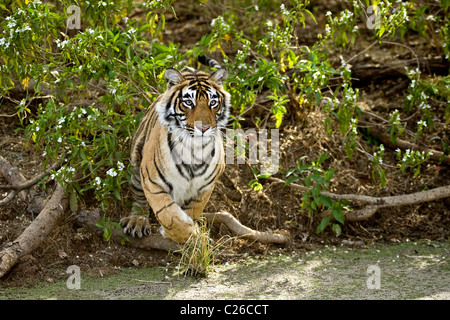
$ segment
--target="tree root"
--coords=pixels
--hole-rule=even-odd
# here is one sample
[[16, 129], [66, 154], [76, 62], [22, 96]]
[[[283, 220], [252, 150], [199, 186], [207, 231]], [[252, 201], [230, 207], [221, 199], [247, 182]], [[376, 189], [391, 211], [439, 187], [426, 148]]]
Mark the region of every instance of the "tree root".
[[236, 236], [251, 240], [254, 240], [265, 244], [271, 243], [285, 245], [289, 244], [291, 240], [291, 236], [287, 230], [283, 230], [276, 232], [263, 232], [254, 230], [248, 227], [243, 225], [233, 216], [227, 212], [218, 212], [216, 213], [206, 213], [202, 214], [206, 217], [208, 223], [212, 224], [217, 223], [221, 223], [227, 226]]

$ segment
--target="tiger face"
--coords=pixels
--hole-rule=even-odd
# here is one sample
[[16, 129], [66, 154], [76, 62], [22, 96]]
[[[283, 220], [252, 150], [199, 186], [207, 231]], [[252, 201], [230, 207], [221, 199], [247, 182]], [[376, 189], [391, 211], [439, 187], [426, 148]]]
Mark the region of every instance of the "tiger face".
[[225, 127], [228, 120], [230, 105], [230, 94], [223, 90], [222, 84], [228, 75], [225, 69], [219, 69], [211, 74], [197, 71], [181, 73], [174, 69], [167, 69], [165, 75], [168, 85], [168, 89], [156, 107], [159, 119], [161, 123], [173, 131], [180, 130], [184, 131], [185, 135], [189, 136], [194, 139], [199, 138], [211, 138], [217, 136], [218, 130]]

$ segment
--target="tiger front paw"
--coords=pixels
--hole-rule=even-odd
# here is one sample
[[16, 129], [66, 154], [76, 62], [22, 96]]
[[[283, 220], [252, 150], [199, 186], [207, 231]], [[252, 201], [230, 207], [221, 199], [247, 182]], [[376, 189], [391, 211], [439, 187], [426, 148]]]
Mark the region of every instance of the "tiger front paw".
[[127, 217], [122, 218], [119, 223], [123, 228], [123, 232], [132, 236], [132, 237], [136, 237], [141, 238], [150, 234], [151, 233], [151, 229], [149, 220], [147, 216], [139, 215], [132, 215]]

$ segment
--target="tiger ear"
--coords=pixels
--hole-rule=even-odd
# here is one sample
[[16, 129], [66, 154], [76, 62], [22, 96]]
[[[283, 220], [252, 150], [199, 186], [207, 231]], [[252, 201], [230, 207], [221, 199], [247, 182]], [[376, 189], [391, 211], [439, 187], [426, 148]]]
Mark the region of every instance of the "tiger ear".
[[224, 69], [218, 69], [218, 70], [211, 74], [209, 77], [210, 80], [221, 86], [222, 84], [226, 79], [228, 75], [228, 72]]
[[177, 70], [172, 68], [168, 68], [165, 72], [165, 77], [167, 81], [168, 85], [169, 88], [173, 86], [178, 84], [184, 80], [184, 79], [181, 73]]

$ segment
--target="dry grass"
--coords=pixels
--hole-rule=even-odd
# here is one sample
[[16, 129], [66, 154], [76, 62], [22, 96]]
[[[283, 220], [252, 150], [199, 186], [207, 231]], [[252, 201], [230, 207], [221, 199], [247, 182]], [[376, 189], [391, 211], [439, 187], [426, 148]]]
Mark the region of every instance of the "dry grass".
[[181, 253], [181, 257], [179, 262], [178, 269], [180, 273], [186, 276], [194, 276], [207, 277], [212, 270], [213, 265], [214, 267], [215, 258], [225, 243], [232, 239], [230, 236], [223, 237], [214, 242], [210, 236], [210, 229], [207, 224], [206, 219], [201, 219], [197, 222], [199, 227], [197, 232], [192, 235], [184, 245], [182, 249], [176, 252]]

